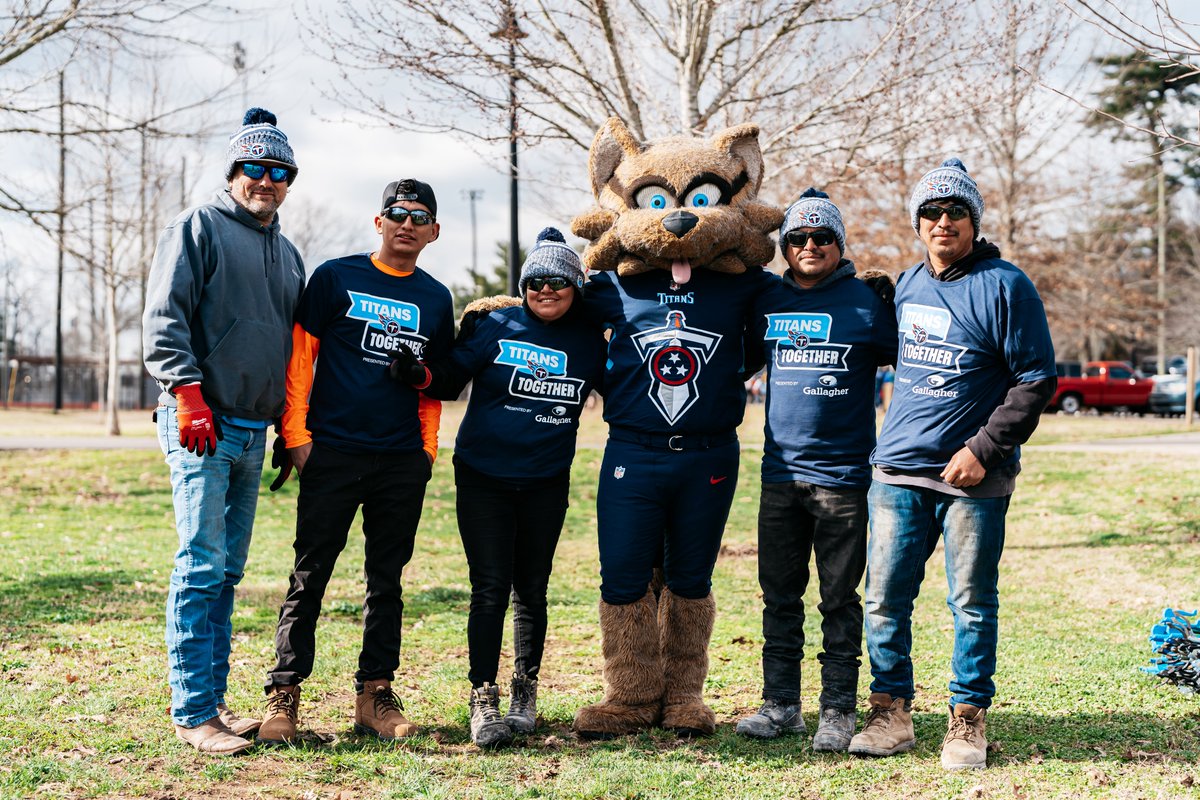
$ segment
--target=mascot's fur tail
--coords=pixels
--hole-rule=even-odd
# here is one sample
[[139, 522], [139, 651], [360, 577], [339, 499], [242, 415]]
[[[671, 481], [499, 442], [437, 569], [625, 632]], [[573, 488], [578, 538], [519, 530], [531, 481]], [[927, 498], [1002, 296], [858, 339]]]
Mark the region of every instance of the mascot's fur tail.
[[652, 592], [648, 591], [640, 601], [626, 605], [614, 605], [600, 601], [600, 616], [604, 664], [603, 673], [606, 685], [605, 697], [601, 703], [583, 708], [577, 712], [573, 728], [580, 737], [594, 739], [605, 739], [632, 733], [657, 725], [660, 719], [663, 690], [663, 670], [660, 656], [657, 604]]

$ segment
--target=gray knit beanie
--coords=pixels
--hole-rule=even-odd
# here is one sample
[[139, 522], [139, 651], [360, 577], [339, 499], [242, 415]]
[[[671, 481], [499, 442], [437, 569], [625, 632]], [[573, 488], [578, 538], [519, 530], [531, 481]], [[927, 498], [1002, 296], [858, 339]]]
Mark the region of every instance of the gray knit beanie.
[[255, 161], [272, 162], [290, 168], [289, 184], [295, 179], [298, 169], [286, 135], [276, 126], [277, 118], [270, 111], [255, 107], [246, 111], [241, 128], [230, 136], [226, 155], [225, 180], [231, 180], [240, 162]]
[[536, 243], [528, 253], [523, 265], [519, 281], [519, 291], [524, 294], [530, 279], [537, 277], [561, 277], [566, 279], [578, 289], [582, 289], [585, 276], [579, 255], [567, 244], [561, 232], [553, 227], [547, 227], [539, 233]]
[[834, 234], [841, 254], [845, 254], [845, 228], [839, 209], [829, 199], [829, 194], [811, 187], [801, 194], [800, 198], [786, 209], [779, 240], [781, 251], [786, 253], [787, 244], [784, 238], [788, 232], [802, 227], [825, 228]]
[[927, 202], [956, 199], [960, 200], [968, 207], [976, 239], [980, 236], [980, 224], [985, 205], [976, 183], [969, 175], [962, 161], [956, 158], [951, 158], [946, 160], [937, 168], [924, 175], [917, 184], [910, 198], [909, 209], [912, 227], [919, 232], [918, 209]]

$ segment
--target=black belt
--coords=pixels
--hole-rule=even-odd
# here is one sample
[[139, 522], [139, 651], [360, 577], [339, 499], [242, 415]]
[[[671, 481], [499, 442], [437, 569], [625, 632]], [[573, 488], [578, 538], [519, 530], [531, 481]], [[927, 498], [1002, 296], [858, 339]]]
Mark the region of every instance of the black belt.
[[609, 437], [617, 441], [637, 444], [648, 448], [675, 451], [684, 451], [705, 450], [726, 445], [737, 441], [736, 429], [714, 434], [684, 434], [674, 435], [645, 433], [610, 425]]

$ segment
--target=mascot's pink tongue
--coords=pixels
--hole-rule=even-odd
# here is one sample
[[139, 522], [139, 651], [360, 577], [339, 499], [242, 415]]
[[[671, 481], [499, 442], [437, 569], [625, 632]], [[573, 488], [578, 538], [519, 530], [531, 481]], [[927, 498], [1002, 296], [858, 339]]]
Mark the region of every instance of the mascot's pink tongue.
[[677, 260], [673, 261], [671, 269], [672, 278], [674, 283], [680, 285], [686, 284], [690, 280], [691, 274], [691, 266], [689, 260]]

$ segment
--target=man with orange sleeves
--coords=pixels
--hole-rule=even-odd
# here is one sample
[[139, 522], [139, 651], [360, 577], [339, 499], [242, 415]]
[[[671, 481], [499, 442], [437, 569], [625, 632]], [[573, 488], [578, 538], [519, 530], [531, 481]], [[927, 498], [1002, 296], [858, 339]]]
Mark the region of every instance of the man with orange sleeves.
[[312, 673], [315, 651], [315, 631], [324, 592], [358, 509], [362, 507], [365, 556], [366, 593], [363, 608], [363, 641], [356, 675], [355, 731], [387, 740], [415, 734], [390, 683], [399, 664], [403, 602], [400, 575], [412, 555], [426, 487], [436, 453], [441, 406], [388, 375], [389, 352], [402, 342], [424, 360], [444, 357], [453, 339], [453, 310], [449, 290], [416, 265], [422, 249], [439, 236], [434, 191], [422, 181], [405, 179], [388, 184], [375, 226], [381, 238], [378, 251], [330, 260], [314, 271], [296, 314], [283, 425], [284, 442], [300, 476], [294, 567], [276, 631], [276, 664], [266, 680], [267, 714], [257, 738], [264, 743], [292, 742], [296, 734], [300, 683]]

